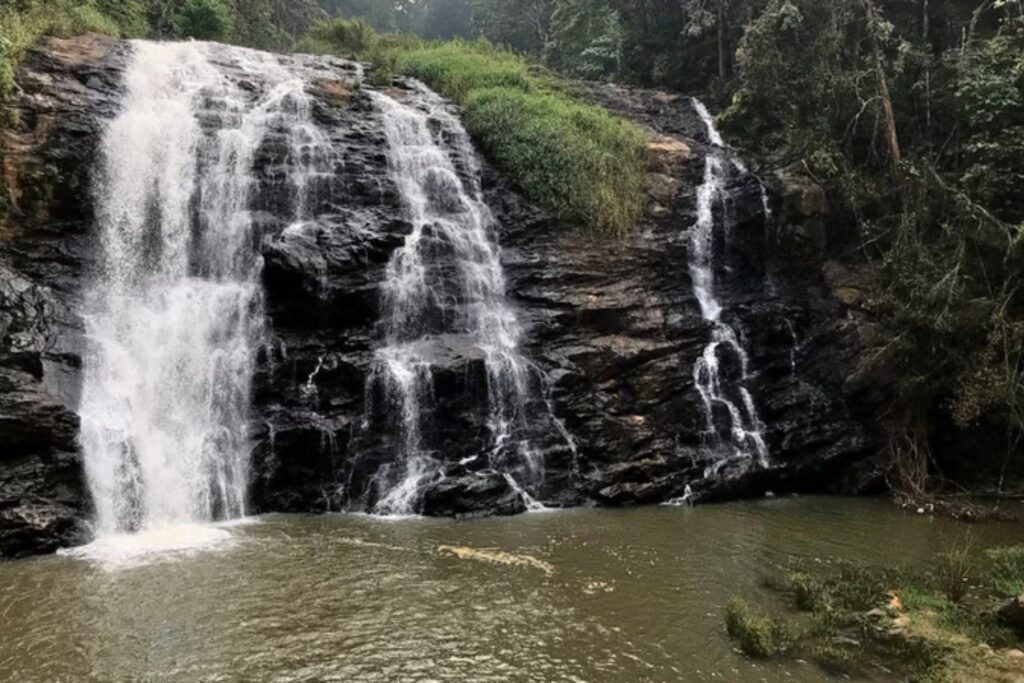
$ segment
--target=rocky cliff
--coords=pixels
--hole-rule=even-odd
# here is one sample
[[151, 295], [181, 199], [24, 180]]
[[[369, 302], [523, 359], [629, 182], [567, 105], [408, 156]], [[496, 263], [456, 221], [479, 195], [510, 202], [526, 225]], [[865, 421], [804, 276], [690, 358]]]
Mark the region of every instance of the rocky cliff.
[[[542, 497], [547, 504], [629, 505], [674, 499], [715, 500], [782, 492], [863, 492], [879, 486], [871, 421], [879, 390], [845, 377], [872, 342], [870, 326], [858, 310], [869, 282], [836, 259], [849, 237], [830, 228], [825, 201], [813, 186], [787, 174], [763, 179], [772, 190], [765, 204], [756, 173], [737, 174], [729, 192], [730, 226], [720, 261], [720, 297], [750, 356], [750, 388], [766, 430], [770, 467], [758, 467], [748, 459], [728, 460], [707, 477], [712, 455], [705, 443], [706, 424], [692, 370], [713, 332], [700, 313], [687, 268], [687, 232], [695, 221], [696, 193], [709, 140], [688, 98], [654, 92], [595, 85], [591, 94], [597, 102], [648, 127], [653, 137], [646, 217], [627, 240], [595, 240], [525, 201], [496, 171], [483, 168], [485, 198], [495, 216], [509, 293], [527, 333], [524, 352], [545, 379], [538, 409], [554, 416], [560, 433], [537, 433], [535, 442], [546, 463]], [[339, 164], [317, 196], [317, 219], [290, 228], [278, 159], [282, 140], [270, 135], [257, 153], [256, 219], [261, 232], [269, 337], [261, 353], [252, 419], [253, 471], [250, 492], [253, 511], [318, 512], [349, 509], [365, 495], [388, 452], [389, 425], [366, 425], [367, 379], [380, 333], [377, 327], [385, 265], [411, 229], [387, 164], [382, 115], [369, 90], [345, 86], [352, 65], [324, 58], [315, 65], [322, 77], [310, 84], [316, 122], [328, 133]], [[20, 71], [13, 125], [3, 134], [2, 165], [6, 212], [0, 250], [0, 557], [43, 552], [84, 539], [90, 509], [78, 450], [76, 413], [83, 330], [78, 301], [96, 254], [91, 182], [99, 132], [118, 110], [127, 44], [97, 37], [51, 41], [29, 53]], [[432, 351], [436, 433], [430, 437], [451, 467], [424, 495], [424, 512], [446, 516], [521, 512], [525, 502], [501, 478], [467, 464], [481, 450], [487, 380], [478, 350], [438, 336]], [[388, 93], [416, 105], [419, 93], [397, 80]]]

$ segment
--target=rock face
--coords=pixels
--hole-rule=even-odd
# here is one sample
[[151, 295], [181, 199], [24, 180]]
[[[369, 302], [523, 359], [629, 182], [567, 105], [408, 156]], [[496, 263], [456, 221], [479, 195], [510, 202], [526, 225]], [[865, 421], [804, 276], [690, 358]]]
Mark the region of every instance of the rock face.
[[126, 46], [106, 39], [88, 37], [71, 41], [51, 40], [46, 50], [29, 52], [19, 76], [20, 93], [11, 112], [15, 121], [3, 134], [0, 168], [8, 215], [0, 234], [0, 558], [49, 551], [84, 540], [89, 503], [78, 453], [78, 418], [76, 414], [81, 323], [75, 314], [81, 275], [89, 266], [91, 223], [91, 165], [103, 120], [116, 111]]
[[[744, 174], [730, 189], [732, 226], [719, 266], [719, 296], [750, 354], [750, 390], [765, 425], [771, 466], [765, 470], [742, 458], [718, 463], [716, 476], [704, 476], [714, 457], [701, 437], [707, 427], [692, 368], [713, 333], [695, 300], [687, 267], [687, 231], [695, 221], [695, 202], [708, 142], [700, 120], [687, 99], [648, 91], [597, 87], [593, 98], [652, 130], [648, 213], [632, 237], [619, 241], [594, 241], [523, 200], [499, 174], [484, 167], [484, 196], [495, 215], [510, 297], [525, 328], [525, 354], [544, 376], [543, 407], [557, 418], [559, 429], [536, 440], [545, 464], [543, 502], [554, 505], [655, 503], [689, 494], [691, 499], [716, 500], [786, 491], [860, 492], [878, 483], [874, 470], [862, 464], [872, 449], [868, 410], [867, 389], [845, 381], [845, 371], [864, 347], [855, 315], [863, 282], [833, 263], [825, 209], [810, 189], [783, 178], [773, 206], [784, 222], [768, 220], [756, 177]], [[317, 220], [293, 225], [285, 211], [286, 181], [275, 162], [281, 141], [270, 135], [257, 156], [256, 220], [260, 224], [270, 338], [261, 355], [254, 400], [251, 511], [318, 512], [349, 509], [363, 501], [389, 451], [390, 425], [367, 424], [368, 378], [382, 333], [378, 326], [384, 266], [412, 229], [389, 171], [382, 115], [369, 91], [342, 87], [343, 64], [326, 60], [322, 79], [311, 84], [315, 120], [328, 135], [340, 163], [315, 198]], [[29, 53], [19, 76], [18, 123], [3, 139], [3, 173], [11, 209], [0, 237], [0, 493], [0, 557], [47, 551], [81, 540], [90, 507], [77, 446], [77, 405], [82, 327], [76, 303], [96, 253], [89, 181], [100, 129], [118, 111], [121, 73], [129, 47], [117, 41], [90, 37], [50, 43]], [[479, 350], [441, 336], [430, 340], [438, 434], [446, 471], [424, 491], [422, 513], [461, 517], [520, 513], [527, 503], [507, 478], [475, 463], [486, 415], [487, 385]], [[389, 94], [415, 104], [415, 94], [399, 81]]]

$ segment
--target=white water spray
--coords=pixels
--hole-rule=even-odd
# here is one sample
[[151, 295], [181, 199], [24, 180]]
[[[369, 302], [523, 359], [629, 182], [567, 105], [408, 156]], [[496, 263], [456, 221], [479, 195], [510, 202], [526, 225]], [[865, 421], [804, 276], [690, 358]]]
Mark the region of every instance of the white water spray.
[[[697, 221], [690, 234], [689, 268], [695, 293], [704, 319], [713, 324], [712, 338], [694, 365], [694, 381], [702, 399], [709, 434], [717, 447], [730, 446], [735, 457], [755, 458], [760, 466], [768, 466], [768, 449], [763, 435], [764, 427], [758, 416], [753, 398], [746, 386], [750, 378], [749, 359], [734, 328], [722, 320], [723, 309], [715, 294], [715, 214], [718, 209], [728, 221], [726, 182], [728, 178], [728, 167], [723, 149], [724, 142], [705, 106], [695, 98], [692, 105], [705, 124], [710, 142], [719, 149], [710, 150], [706, 158], [703, 182], [697, 193]], [[721, 360], [732, 357], [739, 365], [739, 377], [737, 382], [726, 381], [721, 372]], [[728, 418], [728, 444], [724, 444], [716, 420], [716, 410]]]
[[[270, 130], [288, 139], [287, 165], [296, 216], [300, 215], [314, 174], [326, 171], [303, 80], [272, 55], [208, 44], [135, 42], [126, 75], [126, 93], [122, 111], [107, 129], [102, 142], [97, 198], [100, 239], [99, 270], [84, 299], [87, 343], [81, 404], [82, 444], [89, 483], [96, 508], [96, 533], [103, 536], [190, 526], [245, 516], [250, 445], [248, 423], [256, 354], [263, 337], [263, 304], [259, 278], [262, 266], [250, 215], [254, 157]], [[223, 65], [228, 62], [246, 77], [245, 88], [230, 78]]]
[[423, 442], [420, 426], [432, 416], [432, 361], [441, 346], [455, 345], [478, 350], [483, 354], [487, 377], [489, 428], [493, 443], [489, 466], [507, 475], [527, 501], [532, 500], [526, 491], [542, 477], [543, 460], [526, 440], [515, 435], [523, 421], [532, 368], [518, 351], [522, 330], [505, 296], [505, 281], [497, 245], [492, 238], [493, 218], [482, 199], [476, 155], [465, 131], [440, 98], [421, 88], [414, 94], [422, 110], [377, 92], [373, 95], [383, 113], [391, 169], [413, 228], [387, 266], [383, 300], [385, 345], [377, 351], [370, 383], [382, 385], [388, 409], [399, 418], [402, 453], [376, 475], [383, 494], [374, 507], [376, 514], [413, 514], [424, 482], [440, 475], [443, 463]]

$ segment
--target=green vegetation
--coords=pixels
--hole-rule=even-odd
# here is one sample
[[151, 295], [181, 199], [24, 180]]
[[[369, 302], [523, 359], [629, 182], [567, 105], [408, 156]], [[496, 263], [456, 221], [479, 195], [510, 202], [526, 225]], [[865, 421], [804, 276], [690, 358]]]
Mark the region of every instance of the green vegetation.
[[646, 176], [646, 135], [639, 128], [598, 108], [575, 100], [565, 94], [558, 80], [510, 52], [494, 48], [487, 41], [431, 43], [377, 33], [361, 20], [337, 19], [316, 24], [299, 48], [370, 58], [378, 67], [377, 81], [388, 80], [394, 71], [421, 79], [434, 89], [463, 106], [467, 128], [489, 158], [531, 198], [552, 209], [559, 217], [598, 234], [623, 235], [635, 225], [642, 209], [643, 186]]
[[912, 681], [1017, 681], [1024, 675], [1024, 663], [1006, 650], [1021, 647], [1020, 635], [1000, 622], [997, 610], [1004, 595], [1018, 595], [1016, 589], [1024, 587], [1024, 546], [989, 550], [981, 560], [973, 552], [970, 541], [955, 544], [950, 552], [938, 555], [928, 569], [875, 567], [838, 560], [797, 562], [764, 580], [765, 588], [788, 599], [793, 609], [786, 616], [770, 619], [757, 615], [747, 603], [735, 599], [725, 608], [726, 629], [744, 653], [756, 658], [787, 657], [811, 659], [831, 673], [857, 673], [880, 665], [893, 670]]
[[175, 16], [179, 33], [201, 40], [226, 40], [234, 33], [234, 17], [230, 6], [222, 0], [185, 0]]
[[466, 100], [466, 121], [470, 131], [490, 158], [516, 181], [528, 196], [554, 209], [563, 217], [604, 233], [622, 235], [633, 227], [642, 209], [645, 168], [646, 137], [642, 131], [598, 108], [579, 104], [554, 93], [526, 92], [512, 88], [490, 88], [471, 91]]
[[490, 88], [507, 88], [526, 93], [538, 91], [542, 87], [529, 74], [526, 63], [513, 54], [494, 49], [485, 43], [470, 44], [458, 42], [427, 45], [401, 54], [398, 62], [402, 71], [425, 81], [437, 90], [458, 103], [465, 104], [472, 92]]
[[989, 565], [987, 576], [989, 583], [989, 589], [996, 595], [1002, 597], [1012, 597], [1024, 595], [1024, 545], [1014, 546], [989, 550], [986, 554]]
[[791, 648], [795, 638], [786, 622], [778, 619], [771, 619], [754, 613], [746, 602], [740, 599], [733, 599], [726, 607], [726, 625], [729, 635], [737, 641], [742, 651], [749, 656], [763, 659], [783, 654]]

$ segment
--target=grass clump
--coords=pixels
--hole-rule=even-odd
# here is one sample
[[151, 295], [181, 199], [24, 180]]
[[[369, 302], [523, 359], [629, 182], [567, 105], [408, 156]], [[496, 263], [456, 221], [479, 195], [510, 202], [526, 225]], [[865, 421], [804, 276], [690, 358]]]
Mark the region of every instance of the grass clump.
[[786, 652], [791, 648], [796, 638], [790, 626], [781, 620], [768, 618], [754, 613], [745, 601], [737, 598], [729, 602], [726, 609], [726, 625], [728, 634], [736, 640], [741, 650], [749, 656], [762, 659], [776, 656]]
[[416, 38], [376, 33], [370, 26], [358, 20], [335, 19], [318, 23], [299, 44], [300, 49], [313, 52], [341, 54], [374, 62], [373, 82], [384, 83], [396, 72], [417, 78], [463, 107], [468, 131], [491, 161], [513, 180], [529, 198], [549, 208], [561, 219], [576, 224], [594, 234], [620, 236], [626, 234], [637, 222], [643, 207], [647, 137], [639, 127], [573, 97], [572, 88], [514, 54], [494, 47], [485, 41], [428, 43]]

